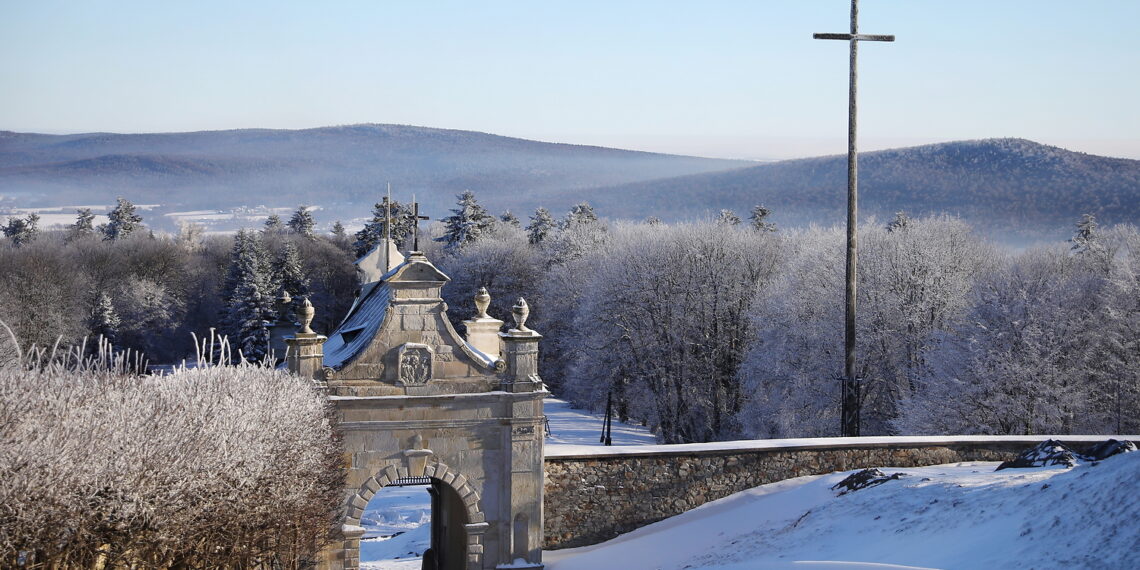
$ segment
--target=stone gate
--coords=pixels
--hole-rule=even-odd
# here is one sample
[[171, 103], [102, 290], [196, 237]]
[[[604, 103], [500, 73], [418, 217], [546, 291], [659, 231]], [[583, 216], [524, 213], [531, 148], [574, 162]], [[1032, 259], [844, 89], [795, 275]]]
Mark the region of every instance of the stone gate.
[[358, 568], [362, 528], [359, 522], [368, 500], [384, 486], [411, 482], [429, 484], [432, 501], [432, 548], [424, 557], [424, 568], [443, 569], [540, 568], [543, 533], [543, 399], [547, 394], [537, 370], [539, 334], [525, 327], [528, 307], [521, 297], [513, 308], [514, 327], [500, 333], [503, 322], [485, 314], [490, 298], [482, 289], [475, 299], [475, 316], [465, 322], [466, 336], [462, 338], [450, 324], [440, 290], [449, 279], [420, 252], [411, 252], [405, 260], [390, 246], [382, 245], [356, 263], [363, 282], [358, 297], [341, 325], [326, 338], [309, 329], [313, 309], [307, 300], [299, 313], [302, 329], [284, 341], [288, 344], [287, 365], [293, 372], [325, 382], [343, 434], [347, 477], [339, 540], [322, 553], [320, 567], [335, 570]]

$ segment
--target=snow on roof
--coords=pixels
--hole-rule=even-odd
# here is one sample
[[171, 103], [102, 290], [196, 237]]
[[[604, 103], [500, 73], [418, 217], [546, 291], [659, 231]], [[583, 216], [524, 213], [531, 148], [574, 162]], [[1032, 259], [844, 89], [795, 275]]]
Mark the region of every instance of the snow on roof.
[[354, 305], [339, 327], [329, 337], [324, 346], [324, 365], [336, 369], [340, 368], [369, 345], [384, 320], [391, 296], [391, 291], [386, 282], [378, 285], [364, 289], [359, 300]]

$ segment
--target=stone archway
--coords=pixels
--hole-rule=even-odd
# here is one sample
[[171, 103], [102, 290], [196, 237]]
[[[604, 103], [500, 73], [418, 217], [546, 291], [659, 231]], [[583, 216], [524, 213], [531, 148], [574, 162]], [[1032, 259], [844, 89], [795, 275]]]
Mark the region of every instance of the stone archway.
[[[465, 550], [462, 554], [466, 559], [465, 568], [476, 570], [483, 568], [483, 536], [489, 527], [481, 507], [479, 493], [463, 474], [441, 462], [433, 461], [425, 466], [423, 476], [433, 484], [446, 488], [458, 498], [458, 504], [462, 506], [461, 513], [447, 512], [436, 512], [436, 501], [433, 500], [433, 525], [437, 525], [437, 518], [447, 518], [459, 515], [463, 521], [464, 539], [458, 544], [465, 544]], [[409, 474], [405, 466], [389, 465], [367, 480], [350, 499], [343, 520], [346, 529], [360, 529], [359, 533], [346, 533], [344, 560], [359, 561], [360, 535], [363, 531], [360, 526], [365, 507], [375, 494], [381, 489], [399, 481], [417, 477]]]

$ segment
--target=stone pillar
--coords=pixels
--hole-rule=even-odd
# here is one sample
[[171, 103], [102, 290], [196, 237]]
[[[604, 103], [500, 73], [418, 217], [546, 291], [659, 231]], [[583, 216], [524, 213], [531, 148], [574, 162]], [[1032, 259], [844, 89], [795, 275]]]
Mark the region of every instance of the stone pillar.
[[508, 392], [531, 392], [543, 389], [543, 384], [538, 372], [538, 343], [542, 336], [538, 333], [526, 327], [525, 322], [529, 314], [529, 307], [521, 296], [511, 310], [516, 325], [505, 333], [498, 333], [502, 341], [503, 359], [507, 366], [501, 382], [501, 389]]
[[304, 298], [302, 303], [296, 311], [296, 317], [301, 327], [292, 337], [285, 337], [284, 341], [288, 347], [287, 362], [288, 369], [292, 372], [306, 378], [319, 379], [323, 369], [323, 345], [327, 337], [315, 333], [310, 327], [315, 311], [308, 298]]
[[474, 318], [463, 321], [466, 329], [466, 341], [473, 347], [489, 357], [492, 362], [501, 359], [499, 332], [504, 322], [491, 317], [485, 312], [490, 302], [490, 297], [485, 287], [481, 287], [474, 299], [477, 312]]

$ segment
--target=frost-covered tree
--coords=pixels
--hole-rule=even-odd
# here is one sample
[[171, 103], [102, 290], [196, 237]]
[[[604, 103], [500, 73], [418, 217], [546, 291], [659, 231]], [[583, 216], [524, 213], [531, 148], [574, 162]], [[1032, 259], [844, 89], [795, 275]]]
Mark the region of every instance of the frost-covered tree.
[[888, 233], [904, 230], [908, 227], [910, 220], [909, 216], [903, 211], [895, 212], [894, 218], [885, 226]]
[[117, 346], [121, 321], [112, 303], [111, 297], [104, 292], [100, 292], [96, 299], [95, 305], [88, 320], [88, 325], [91, 336], [95, 338], [103, 337], [111, 347]]
[[1095, 246], [1098, 235], [1097, 230], [1098, 226], [1094, 214], [1083, 214], [1081, 220], [1076, 223], [1076, 229], [1071, 239], [1072, 246], [1071, 249], [1076, 252], [1084, 252]]
[[560, 227], [563, 229], [569, 229], [578, 226], [588, 226], [597, 223], [599, 220], [592, 206], [587, 202], [581, 202], [572, 207], [562, 222]]
[[771, 210], [759, 204], [752, 208], [749, 218], [750, 222], [752, 228], [758, 231], [765, 231], [772, 232], [777, 230], [776, 224], [767, 221], [771, 214]]
[[572, 207], [561, 223], [557, 232], [548, 235], [544, 240], [545, 250], [550, 264], [564, 264], [578, 259], [597, 250], [607, 241], [607, 224], [597, 216], [593, 208], [585, 201]]
[[290, 219], [287, 223], [287, 227], [294, 233], [312, 239], [315, 223], [309, 206], [302, 205], [295, 211]]
[[347, 239], [347, 235], [346, 230], [340, 220], [336, 220], [333, 225], [330, 232], [334, 239], [339, 240], [343, 240]]
[[739, 226], [743, 221], [731, 210], [727, 209], [721, 209], [717, 217], [716, 222], [719, 224], [727, 226]]
[[232, 345], [247, 362], [260, 362], [267, 354], [269, 346], [269, 326], [275, 318], [275, 306], [276, 290], [272, 278], [272, 270], [259, 234], [242, 230], [236, 235], [224, 291], [225, 308], [223, 318], [223, 330]]
[[535, 212], [530, 218], [530, 222], [526, 228], [529, 244], [536, 245], [541, 243], [558, 227], [549, 210], [543, 207], [538, 207]]
[[[169, 375], [130, 375], [130, 361], [106, 351], [93, 360], [74, 350], [65, 358], [0, 368], [0, 469], [0, 559], [4, 567], [54, 568], [277, 568], [297, 570], [311, 566], [320, 548], [329, 542], [344, 482], [340, 453], [325, 399], [308, 380], [279, 371], [251, 366], [180, 369]], [[266, 496], [273, 497], [272, 508], [266, 508]]]
[[1, 228], [3, 234], [10, 239], [13, 245], [18, 246], [28, 243], [34, 240], [39, 233], [38, 224], [40, 217], [34, 212], [22, 219], [13, 217], [8, 218], [7, 225]]
[[309, 281], [303, 273], [302, 262], [298, 249], [292, 242], [286, 241], [281, 251], [272, 264], [272, 283], [276, 285], [278, 289], [286, 291], [293, 297], [309, 296]]
[[662, 220], [655, 216], [648, 216], [644, 221], [645, 224], [650, 225], [662, 225]]
[[[363, 256], [388, 235], [388, 200], [386, 196], [383, 201], [374, 205], [372, 219], [359, 231], [355, 235], [354, 250], [357, 257]], [[394, 200], [391, 203], [391, 236], [398, 249], [404, 249], [416, 223], [412, 209], [408, 206]]]
[[475, 242], [492, 230], [496, 220], [478, 203], [473, 191], [467, 190], [457, 196], [457, 208], [451, 210], [452, 215], [441, 219], [444, 226], [444, 233], [438, 240], [444, 243], [447, 249], [460, 248]]
[[285, 227], [283, 222], [279, 215], [275, 214], [270, 214], [267, 218], [262, 229], [267, 233], [278, 233], [284, 231]]
[[90, 208], [81, 208], [76, 211], [77, 217], [75, 222], [67, 227], [68, 231], [69, 237], [73, 239], [93, 235], [95, 231], [94, 220], [95, 216]]
[[100, 226], [99, 229], [103, 235], [105, 240], [115, 241], [126, 237], [135, 231], [142, 228], [142, 218], [136, 212], [136, 207], [129, 201], [119, 196], [116, 206], [108, 213], [108, 223]]
[[501, 214], [499, 218], [499, 221], [506, 225], [511, 226], [517, 228], [521, 227], [521, 223], [518, 217], [514, 214], [508, 209]]
[[577, 269], [577, 287], [582, 290], [571, 339], [576, 345], [564, 382], [564, 393], [577, 401], [597, 406], [611, 390], [637, 415], [652, 422], [667, 444], [730, 438], [740, 433], [735, 423], [745, 401], [738, 375], [739, 366], [752, 337], [752, 324], [746, 316], [756, 292], [772, 279], [779, 259], [775, 240], [757, 233], [727, 231], [722, 225], [706, 224], [665, 227], [640, 224], [619, 227], [606, 248]]

